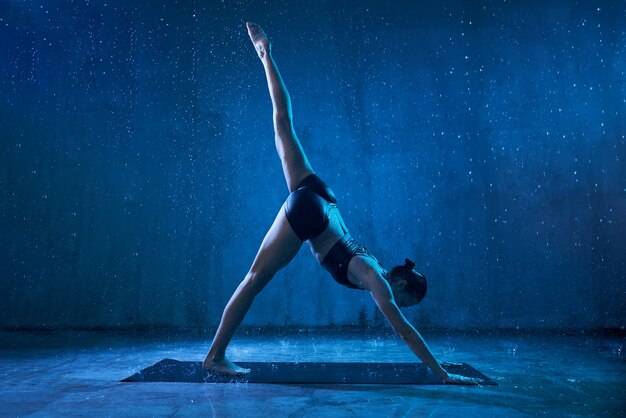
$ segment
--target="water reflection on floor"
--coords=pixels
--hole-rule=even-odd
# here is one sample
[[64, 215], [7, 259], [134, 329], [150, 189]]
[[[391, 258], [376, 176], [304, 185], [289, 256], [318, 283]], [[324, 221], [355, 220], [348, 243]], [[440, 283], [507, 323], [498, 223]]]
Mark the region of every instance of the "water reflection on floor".
[[[357, 416], [517, 416], [537, 415], [558, 416], [622, 416], [626, 408], [626, 366], [623, 339], [586, 335], [510, 335], [482, 333], [423, 333], [432, 350], [441, 361], [468, 363], [498, 382], [499, 386], [471, 387], [443, 386], [211, 384], [162, 383], [121, 383], [120, 380], [166, 357], [182, 360], [201, 360], [209, 347], [212, 334], [96, 333], [32, 333], [0, 332], [0, 415], [13, 416], [35, 415], [146, 416], [198, 415], [219, 417], [294, 416]], [[246, 335], [242, 330], [235, 338], [227, 354], [233, 361], [373, 361], [377, 362], [414, 361], [415, 357], [397, 337], [383, 333], [367, 337], [355, 332], [277, 333], [271, 336]]]

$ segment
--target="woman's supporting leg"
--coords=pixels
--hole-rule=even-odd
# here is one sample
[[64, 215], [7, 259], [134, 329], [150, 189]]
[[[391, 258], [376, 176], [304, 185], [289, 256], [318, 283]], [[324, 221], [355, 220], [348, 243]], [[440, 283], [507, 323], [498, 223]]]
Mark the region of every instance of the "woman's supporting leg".
[[245, 316], [257, 295], [280, 269], [289, 263], [301, 248], [302, 243], [288, 223], [283, 206], [279, 212], [273, 224], [267, 233], [248, 273], [232, 295], [224, 310], [221, 321], [209, 351], [203, 363], [205, 369], [228, 374], [243, 374], [250, 371], [236, 366], [225, 357], [225, 351], [233, 335]]
[[273, 118], [275, 134], [275, 144], [281, 161], [284, 174], [290, 192], [296, 188], [302, 179], [313, 172], [312, 168], [293, 128], [293, 120], [290, 96], [282, 79], [271, 53], [271, 46], [265, 34], [258, 24], [247, 22], [247, 27], [249, 35], [264, 66], [268, 87], [273, 106]]

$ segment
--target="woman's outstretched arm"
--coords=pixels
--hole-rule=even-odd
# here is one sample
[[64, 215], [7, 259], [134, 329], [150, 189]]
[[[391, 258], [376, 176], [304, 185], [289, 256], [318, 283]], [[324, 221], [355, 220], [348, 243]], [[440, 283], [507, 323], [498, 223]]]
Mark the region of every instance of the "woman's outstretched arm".
[[375, 285], [370, 283], [370, 291], [375, 302], [380, 310], [394, 329], [417, 357], [421, 359], [423, 363], [429, 367], [447, 384], [476, 384], [481, 382], [480, 379], [476, 379], [448, 373], [435, 358], [428, 346], [420, 334], [406, 319], [395, 302], [390, 288], [386, 281], [382, 278], [375, 281]]
[[294, 190], [303, 178], [312, 173], [313, 170], [299, 141], [293, 127], [293, 117], [290, 97], [271, 52], [271, 46], [265, 34], [258, 24], [246, 22], [248, 33], [255, 47], [256, 51], [264, 66], [268, 87], [273, 106], [273, 118], [276, 148], [280, 158], [285, 178], [290, 191]]
[[385, 278], [383, 272], [371, 258], [365, 258], [357, 256], [350, 261], [349, 274], [353, 275], [360, 286], [370, 291], [373, 299], [380, 310], [393, 328], [417, 357], [440, 377], [445, 384], [479, 384], [481, 380], [448, 373], [439, 363], [418, 331], [413, 327], [400, 310], [395, 301], [391, 287]]

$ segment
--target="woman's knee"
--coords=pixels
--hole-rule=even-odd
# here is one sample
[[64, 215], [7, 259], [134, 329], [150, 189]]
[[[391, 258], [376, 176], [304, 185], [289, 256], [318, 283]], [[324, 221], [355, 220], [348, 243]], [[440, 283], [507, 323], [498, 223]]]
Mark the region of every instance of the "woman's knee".
[[274, 275], [274, 273], [253, 271], [251, 269], [247, 274], [244, 280], [244, 285], [256, 294], [262, 291], [265, 286], [267, 285]]

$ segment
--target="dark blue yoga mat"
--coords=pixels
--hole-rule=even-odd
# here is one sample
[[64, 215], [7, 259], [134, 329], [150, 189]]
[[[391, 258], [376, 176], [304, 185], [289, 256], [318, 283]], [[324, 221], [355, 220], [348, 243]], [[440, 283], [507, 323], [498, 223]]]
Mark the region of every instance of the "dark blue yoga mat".
[[[122, 380], [124, 382], [178, 382], [201, 383], [289, 383], [312, 384], [326, 383], [343, 384], [407, 384], [411, 385], [430, 384], [442, 384], [441, 379], [422, 363], [353, 363], [325, 362], [236, 362], [239, 366], [251, 369], [251, 373], [245, 376], [237, 377], [226, 376], [212, 372], [208, 372], [202, 368], [201, 362], [179, 361], [171, 359], [165, 359]], [[483, 379], [485, 385], [497, 385], [497, 383], [466, 363], [443, 363], [442, 365], [448, 372], [469, 377], [477, 377]]]

